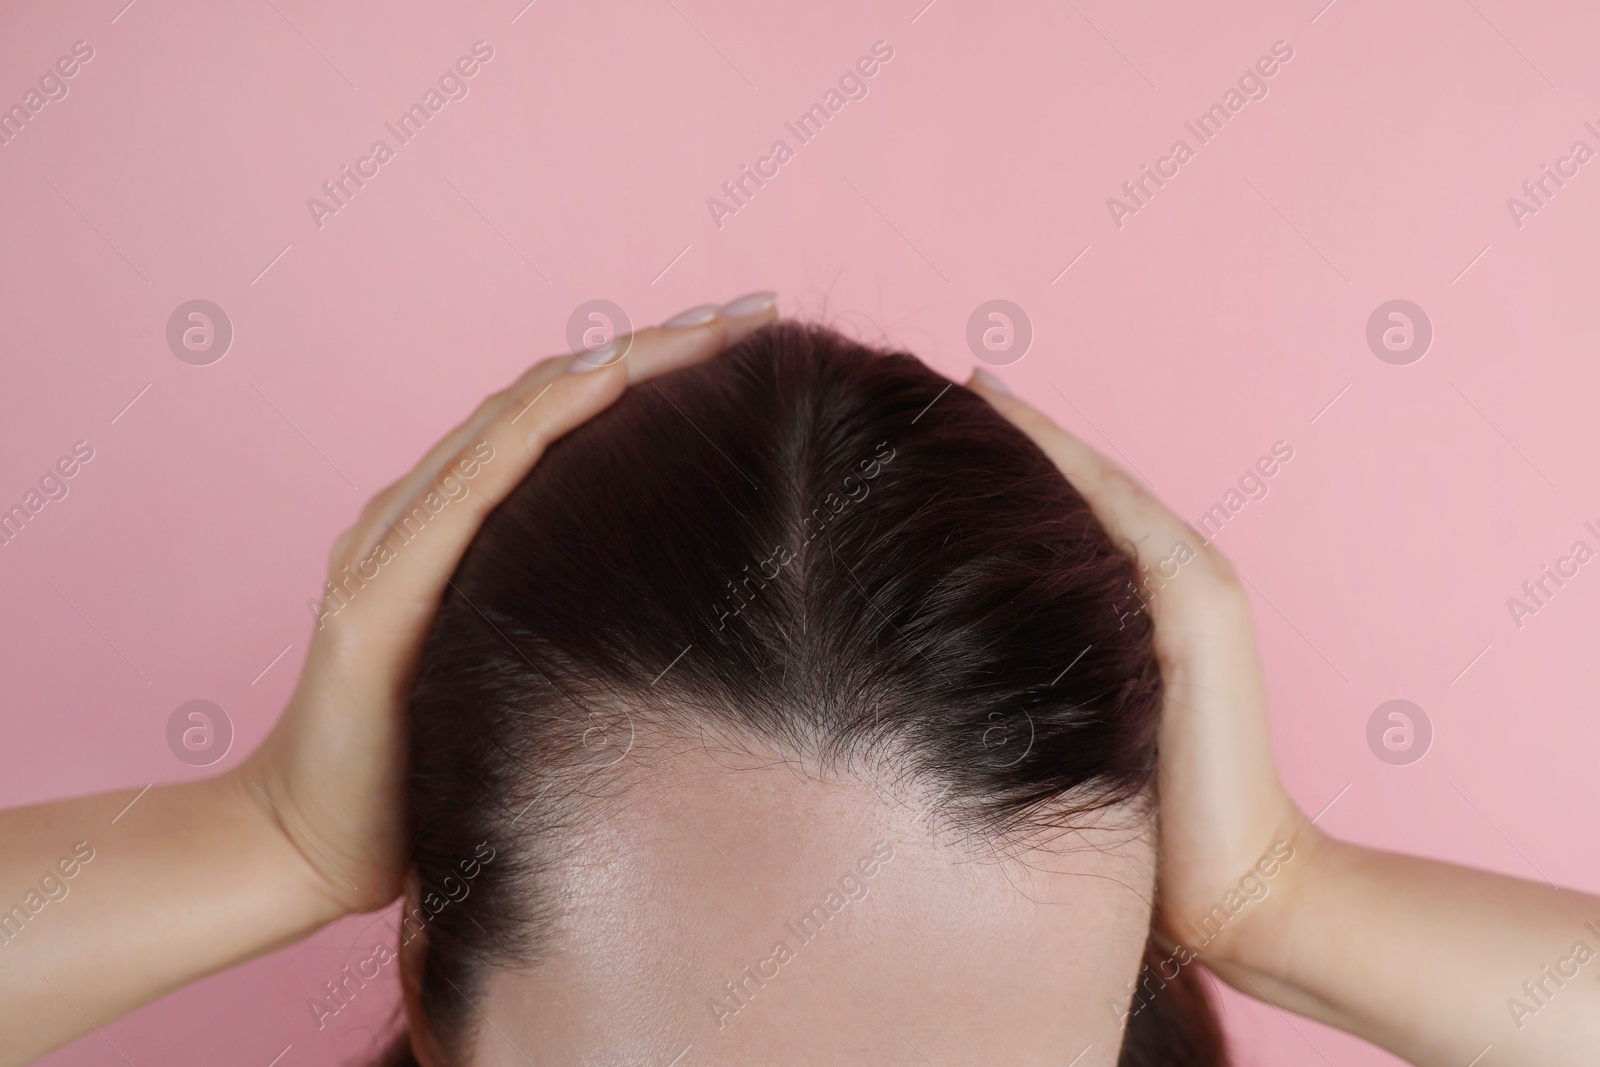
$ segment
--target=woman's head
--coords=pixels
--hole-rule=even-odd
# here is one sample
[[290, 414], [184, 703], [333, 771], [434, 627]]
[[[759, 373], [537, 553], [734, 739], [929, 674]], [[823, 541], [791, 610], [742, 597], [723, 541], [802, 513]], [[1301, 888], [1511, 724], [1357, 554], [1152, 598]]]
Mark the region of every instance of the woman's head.
[[[411, 845], [417, 876], [406, 965], [419, 1047], [439, 1063], [705, 1064], [879, 1062], [1063, 1063], [1091, 1044], [1082, 1064], [1111, 1063], [1147, 942], [1154, 882], [1153, 778], [1161, 680], [1129, 563], [1048, 458], [982, 400], [902, 354], [876, 352], [821, 329], [785, 323], [763, 329], [718, 358], [643, 386], [558, 443], [487, 521], [457, 571], [423, 655], [412, 694]], [[1211, 1018], [1191, 971], [1130, 1021], [1122, 1062], [1219, 1063]]]

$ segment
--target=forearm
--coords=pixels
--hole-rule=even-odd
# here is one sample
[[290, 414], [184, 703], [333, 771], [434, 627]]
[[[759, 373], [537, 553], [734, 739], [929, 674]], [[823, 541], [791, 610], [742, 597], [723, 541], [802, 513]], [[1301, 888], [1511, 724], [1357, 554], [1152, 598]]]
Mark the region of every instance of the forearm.
[[315, 876], [273, 817], [270, 808], [235, 777], [225, 776], [193, 783], [113, 792], [0, 813], [0, 1067], [24, 1063], [137, 1007], [197, 979], [302, 937], [341, 914], [341, 907], [319, 887]]
[[1303, 865], [1285, 867], [1294, 877], [1208, 961], [1219, 975], [1242, 991], [1364, 1037], [1422, 1067], [1492, 1067], [1496, 1064], [1592, 1064], [1600, 1061], [1600, 899], [1538, 883], [1333, 841], [1312, 831], [1295, 845], [1305, 853]]

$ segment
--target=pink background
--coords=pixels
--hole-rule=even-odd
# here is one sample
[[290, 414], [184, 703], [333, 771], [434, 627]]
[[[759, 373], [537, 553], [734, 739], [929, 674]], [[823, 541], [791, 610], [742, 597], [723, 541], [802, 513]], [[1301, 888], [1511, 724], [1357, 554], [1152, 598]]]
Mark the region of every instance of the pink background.
[[[617, 301], [639, 324], [756, 288], [777, 288], [782, 308], [910, 347], [952, 377], [969, 371], [966, 319], [983, 300], [1014, 300], [1033, 322], [1033, 348], [999, 373], [1023, 394], [1144, 474], [1184, 516], [1196, 519], [1279, 439], [1295, 456], [1217, 538], [1254, 586], [1283, 774], [1297, 799], [1337, 835], [1599, 891], [1600, 861], [1587, 843], [1600, 798], [1592, 680], [1600, 565], [1589, 565], [1519, 631], [1505, 602], [1599, 520], [1594, 284], [1600, 226], [1600, 162], [1586, 167], [1519, 229], [1505, 202], [1600, 120], [1600, 7], [1534, 0], [1237, 4], [819, 2], [755, 9], [725, 0], [396, 4], [70, 0], [8, 6], [0, 19], [0, 103], [16, 102], [80, 38], [96, 55], [0, 154], [0, 280], [6, 383], [0, 395], [0, 508], [12, 505], [80, 438], [96, 456], [0, 555], [8, 628], [0, 802], [12, 804], [206, 774], [174, 759], [163, 736], [169, 713], [194, 697], [218, 702], [238, 731], [227, 767], [266, 733], [301, 665], [326, 549], [361, 504], [481, 398], [538, 356], [564, 350], [568, 314], [593, 297]], [[363, 918], [182, 991], [41, 1062], [96, 1065], [133, 1064], [268, 1064], [335, 1064], [364, 1053], [393, 993], [375, 989], [319, 1033], [306, 1000], [370, 939]], [[344, 209], [317, 228], [305, 203], [480, 38], [495, 57]], [[895, 54], [830, 124], [719, 230], [705, 201], [756, 159], [878, 39]], [[1105, 201], [1158, 157], [1278, 39], [1295, 57], [1120, 230]], [[1230, 993], [1226, 1016], [1244, 1064], [1396, 1062], [1356, 1040]], [[1368, 315], [1395, 297], [1417, 302], [1434, 323], [1432, 349], [1408, 367], [1380, 362], [1364, 341]], [[194, 297], [219, 303], [237, 332], [225, 359], [192, 367], [167, 349], [167, 316]], [[1393, 697], [1419, 703], [1436, 733], [1424, 760], [1390, 767], [1367, 749], [1367, 717]]]

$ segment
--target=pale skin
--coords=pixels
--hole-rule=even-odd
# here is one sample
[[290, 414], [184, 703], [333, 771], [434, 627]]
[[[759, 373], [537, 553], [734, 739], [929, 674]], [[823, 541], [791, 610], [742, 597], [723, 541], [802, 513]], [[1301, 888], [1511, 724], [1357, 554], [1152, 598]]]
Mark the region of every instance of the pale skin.
[[[268, 739], [231, 771], [205, 780], [75, 798], [0, 813], [0, 908], [21, 901], [82, 840], [95, 852], [71, 880], [70, 898], [40, 910], [0, 951], [0, 1066], [24, 1063], [170, 991], [304, 937], [339, 917], [383, 908], [402, 892], [407, 868], [403, 838], [404, 704], [416, 658], [448, 579], [486, 513], [519, 482], [549, 444], [610, 404], [629, 386], [708, 357], [775, 316], [771, 306], [737, 315], [719, 311], [696, 325], [641, 330], [621, 360], [580, 374], [567, 356], [541, 362], [483, 406], [399, 481], [374, 498], [330, 553], [330, 577], [368, 554], [383, 530], [475, 447], [487, 443], [495, 456], [473, 479], [471, 488], [316, 634], [294, 694]], [[1281, 841], [1295, 850], [1271, 878], [1271, 894], [1238, 912], [1202, 949], [1200, 961], [1238, 990], [1349, 1031], [1424, 1067], [1531, 1063], [1584, 1064], [1600, 1061], [1600, 959], [1555, 985], [1541, 969], [1570, 957], [1578, 940], [1600, 952], [1600, 897], [1339, 842], [1309, 823], [1282, 787], [1272, 758], [1265, 688], [1245, 590], [1226, 560], [1127, 475], [1018, 399], [974, 379], [969, 385], [1031, 436], [1086, 498], [1113, 535], [1151, 566], [1185, 543], [1196, 555], [1150, 599], [1168, 697], [1160, 735], [1159, 928], [1180, 941]], [[942, 881], [934, 852], [917, 859], [915, 837], [886, 812], [879, 821], [812, 843], [814, 872], [831, 881], [869, 835], [898, 830], [908, 849], [872, 889], [882, 896], [911, 870], [924, 870], [922, 904], [935, 916], [952, 893], [968, 904], [990, 890]], [[1016, 926], [994, 933], [1013, 953], [1042, 939], [1016, 936], [1024, 926], [1061, 941], [1073, 935], [1048, 904], [1071, 901], [1122, 916], [1123, 899], [1071, 899], [1077, 870], [1003, 889], [1047, 906], [1011, 910]], [[1134, 977], [1143, 919], [1083, 973], [1039, 975], [1075, 991]], [[1115, 873], [1121, 884], [1146, 891], [1149, 872], [1134, 850]], [[923, 968], [880, 974], [886, 998], [929, 975]], [[693, 778], [667, 777], [679, 806], [695, 812]], [[867, 897], [859, 905], [860, 956], [874, 959]], [[806, 1034], [803, 1003], [772, 1014]], [[1515, 1020], [1506, 1003], [1515, 996], [1539, 1011]], [[620, 883], [646, 872], [662, 892], [647, 855]], [[1092, 1038], [1109, 1051], [1105, 1012]], [[485, 1048], [481, 1063], [522, 1062]], [[862, 1011], [861, 1034], [882, 1024]], [[795, 1045], [772, 1043], [771, 1063]], [[1048, 1050], [1064, 1062], [1077, 1047]], [[437, 1063], [423, 1035], [418, 1052]]]
[[635, 745], [628, 793], [570, 845], [581, 861], [567, 866], [556, 896], [565, 902], [549, 960], [529, 970], [495, 972], [473, 1006], [486, 1020], [473, 1051], [473, 1067], [664, 1065], [692, 1045], [678, 1067], [701, 1067], [971, 1064], [1058, 1067], [1083, 1052], [1074, 1067], [1115, 1067], [1120, 1021], [1148, 930], [1155, 863], [1151, 835], [1123, 826], [1083, 827], [1064, 849], [1017, 849], [1003, 859], [956, 831], [934, 832], [926, 791], [887, 796], [870, 780], [825, 774], [751, 742], [715, 740]]
[[1230, 563], [1126, 473], [1014, 397], [975, 381], [970, 385], [1042, 446], [1119, 542], [1133, 546], [1145, 566], [1170, 557], [1175, 545], [1188, 544], [1197, 555], [1151, 598], [1167, 697], [1160, 734], [1162, 928], [1170, 937], [1194, 939], [1185, 926], [1211, 911], [1278, 840], [1292, 841], [1297, 856], [1281, 867], [1265, 900], [1240, 911], [1201, 956], [1217, 976], [1250, 995], [1358, 1035], [1422, 1067], [1464, 1067], [1491, 1046], [1478, 1064], [1588, 1064], [1600, 1060], [1600, 960], [1579, 969], [1536, 1013], [1516, 1025], [1506, 1003], [1547, 965], [1568, 957], [1580, 939], [1599, 952], [1600, 941], [1583, 923], [1600, 924], [1600, 897], [1334, 840], [1312, 824], [1285, 792], [1272, 759], [1266, 695], [1246, 591]]

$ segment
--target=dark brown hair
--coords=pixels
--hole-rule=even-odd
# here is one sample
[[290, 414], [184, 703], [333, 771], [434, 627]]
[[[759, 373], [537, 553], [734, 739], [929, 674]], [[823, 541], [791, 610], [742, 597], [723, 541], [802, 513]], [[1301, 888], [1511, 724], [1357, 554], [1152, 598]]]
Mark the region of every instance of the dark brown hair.
[[[1148, 613], [1131, 611], [1133, 566], [1046, 455], [979, 397], [933, 372], [909, 354], [876, 350], [819, 327], [783, 321], [760, 330], [715, 359], [629, 390], [613, 407], [555, 444], [523, 483], [488, 518], [457, 570], [422, 656], [411, 695], [410, 848], [422, 895], [407, 902], [426, 935], [420, 1007], [448, 1057], [463, 1058], [473, 1039], [474, 1001], [493, 967], [522, 967], [538, 959], [549, 935], [548, 890], [565, 828], [640, 722], [731, 728], [823, 765], [886, 766], [939, 794], [939, 814], [965, 832], [999, 842], [1055, 825], [1071, 815], [1130, 800], [1151, 820], [1161, 686]], [[1202, 980], [1191, 966], [1128, 1020], [1122, 1066], [1216, 1067], [1227, 1057]], [[464, 864], [484, 843], [493, 853], [462, 891]], [[415, 1064], [403, 1034], [384, 1063]]]

